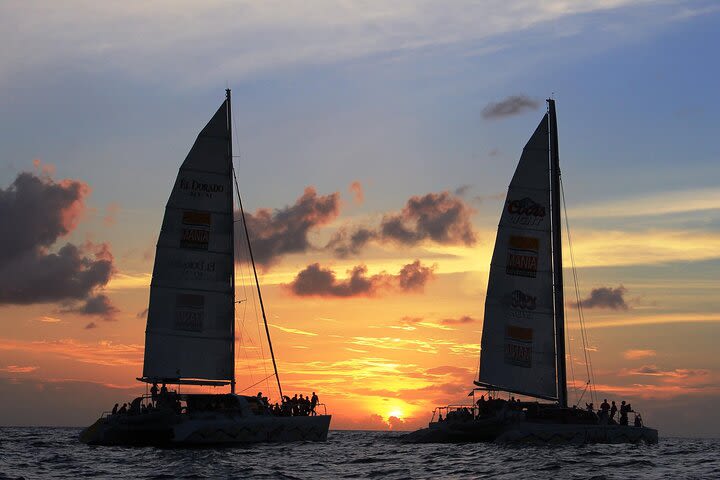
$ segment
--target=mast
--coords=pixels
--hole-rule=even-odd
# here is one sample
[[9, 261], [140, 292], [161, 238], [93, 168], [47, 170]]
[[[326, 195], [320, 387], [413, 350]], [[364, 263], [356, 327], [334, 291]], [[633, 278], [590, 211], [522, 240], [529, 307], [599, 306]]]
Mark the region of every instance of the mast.
[[[231, 351], [232, 359], [231, 393], [235, 395], [236, 389], [235, 358], [235, 308], [236, 304], [235, 295], [235, 258], [234, 213], [234, 204], [232, 196], [232, 192], [230, 192], [229, 198], [232, 227], [230, 231], [231, 256], [232, 266], [231, 273], [232, 309], [231, 333], [232, 337]], [[228, 132], [228, 140], [227, 145], [228, 155], [230, 181], [232, 182], [234, 174], [233, 169], [232, 134], [231, 96], [231, 90], [226, 88], [227, 134]]]
[[567, 396], [564, 308], [562, 257], [560, 190], [560, 177], [557, 124], [555, 105], [554, 99], [548, 99], [549, 119], [551, 178], [551, 215], [553, 262], [554, 308], [558, 399], [560, 406], [564, 408], [568, 407]]
[[[244, 230], [255, 281], [265, 329], [273, 365], [274, 371], [281, 399], [282, 400], [283, 395], [273, 348], [268, 324], [259, 282], [251, 244], [242, 202], [239, 191], [239, 187], [235, 176], [234, 169], [231, 169], [231, 174], [233, 177], [240, 210], [243, 228]], [[227, 92], [228, 98], [228, 102], [230, 101], [230, 91], [228, 88]], [[234, 267], [233, 269], [233, 296], [234, 294]], [[230, 107], [228, 103], [228, 113], [230, 111]], [[234, 296], [233, 297], [233, 306], [235, 305]], [[234, 384], [234, 371], [233, 373], [233, 386]], [[233, 353], [234, 351], [234, 341], [233, 343]], [[233, 323], [233, 331], [234, 329], [234, 321]]]

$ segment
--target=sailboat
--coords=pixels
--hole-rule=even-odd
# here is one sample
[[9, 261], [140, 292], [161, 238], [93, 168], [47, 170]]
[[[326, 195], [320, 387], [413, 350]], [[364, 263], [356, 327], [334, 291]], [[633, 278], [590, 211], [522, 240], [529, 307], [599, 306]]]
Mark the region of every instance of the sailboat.
[[[105, 413], [92, 425], [80, 432], [80, 441], [94, 445], [208, 445], [261, 442], [326, 441], [331, 415], [316, 414], [317, 404], [311, 409], [301, 409], [283, 394], [267, 321], [251, 245], [233, 166], [232, 141], [231, 93], [228, 89], [223, 103], [201, 132], [180, 168], [166, 207], [157, 246], [150, 292], [145, 343], [143, 374], [138, 380], [152, 385], [151, 394], [138, 397], [119, 412]], [[235, 217], [233, 197], [233, 184], [237, 193], [241, 222], [247, 244], [276, 380], [282, 404], [270, 406], [267, 398], [237, 394], [236, 389], [235, 360]], [[167, 389], [167, 385], [186, 386], [230, 387], [230, 392], [221, 394], [181, 393]]]
[[[619, 418], [609, 413], [609, 406], [596, 413], [591, 403], [585, 407], [569, 406], [566, 370], [564, 303], [561, 225], [561, 185], [555, 100], [548, 99], [548, 110], [525, 147], [509, 187], [499, 225], [491, 263], [485, 305], [481, 345], [479, 377], [474, 383], [472, 405], [436, 407], [428, 427], [409, 434], [405, 440], [411, 442], [447, 442], [480, 441], [547, 443], [558, 442], [591, 443], [658, 442], [658, 431], [643, 425], [640, 415], [624, 405]], [[481, 398], [475, 403], [475, 393], [482, 392]], [[634, 421], [627, 420], [630, 413], [635, 413]], [[514, 395], [522, 396], [525, 400], [514, 399]], [[503, 392], [509, 399], [501, 398]]]

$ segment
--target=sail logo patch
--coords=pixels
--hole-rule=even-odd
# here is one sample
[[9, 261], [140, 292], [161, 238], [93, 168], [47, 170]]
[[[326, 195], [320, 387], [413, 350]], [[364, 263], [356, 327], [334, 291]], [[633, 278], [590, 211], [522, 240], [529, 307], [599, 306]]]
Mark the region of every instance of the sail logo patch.
[[534, 237], [514, 236], [510, 236], [508, 244], [506, 267], [506, 273], [509, 275], [535, 278], [537, 274], [539, 245], [539, 239]]
[[187, 211], [183, 211], [182, 224], [188, 226], [182, 228], [180, 244], [181, 248], [208, 250], [210, 233], [211, 219], [211, 215], [209, 212]]
[[515, 224], [530, 226], [535, 226], [540, 224], [544, 219], [546, 215], [546, 207], [528, 197], [518, 200], [507, 200], [507, 211], [511, 217], [510, 216], [510, 221]]
[[527, 319], [529, 320], [533, 318], [533, 313], [537, 307], [537, 296], [530, 295], [520, 290], [515, 290], [507, 297], [506, 302], [509, 300], [509, 312], [511, 317], [519, 319]]
[[214, 193], [223, 193], [225, 188], [223, 184], [207, 183], [184, 177], [180, 179], [179, 184], [180, 189], [185, 192], [194, 197], [201, 196], [205, 196], [211, 199]]
[[174, 326], [176, 330], [194, 332], [200, 332], [203, 330], [204, 316], [204, 309], [205, 299], [203, 295], [191, 294], [178, 294], [176, 298], [176, 305]]
[[529, 295], [520, 290], [514, 290], [511, 295], [511, 307], [526, 310], [535, 310], [537, 305], [537, 297]]
[[212, 218], [210, 212], [190, 211], [183, 211], [182, 223], [186, 225], [194, 225], [210, 227]]
[[528, 368], [532, 367], [532, 347], [533, 329], [510, 325], [506, 327], [505, 344], [505, 362], [512, 365]]

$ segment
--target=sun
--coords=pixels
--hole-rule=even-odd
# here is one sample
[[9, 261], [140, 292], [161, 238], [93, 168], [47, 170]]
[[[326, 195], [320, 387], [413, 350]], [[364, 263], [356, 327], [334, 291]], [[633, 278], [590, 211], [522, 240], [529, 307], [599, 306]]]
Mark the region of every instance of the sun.
[[391, 417], [402, 418], [403, 416], [403, 411], [398, 408], [396, 408], [388, 412], [388, 418]]

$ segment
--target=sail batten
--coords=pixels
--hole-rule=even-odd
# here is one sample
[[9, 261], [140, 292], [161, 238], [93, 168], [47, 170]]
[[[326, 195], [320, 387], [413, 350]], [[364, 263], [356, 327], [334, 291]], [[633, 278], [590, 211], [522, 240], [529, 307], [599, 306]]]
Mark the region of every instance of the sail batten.
[[160, 234], [157, 242], [147, 321], [143, 379], [171, 379], [177, 383], [203, 382], [215, 384], [231, 381], [233, 374], [233, 339], [234, 306], [232, 282], [233, 269], [232, 230], [234, 226], [232, 204], [231, 159], [228, 153], [230, 135], [227, 100], [220, 107], [200, 133], [180, 168], [166, 207]]
[[525, 147], [509, 187], [498, 229], [489, 275], [481, 347], [480, 370], [478, 384], [492, 386], [502, 390], [549, 399], [557, 399], [553, 301], [552, 252], [550, 214], [550, 180], [548, 115], [545, 115]]

